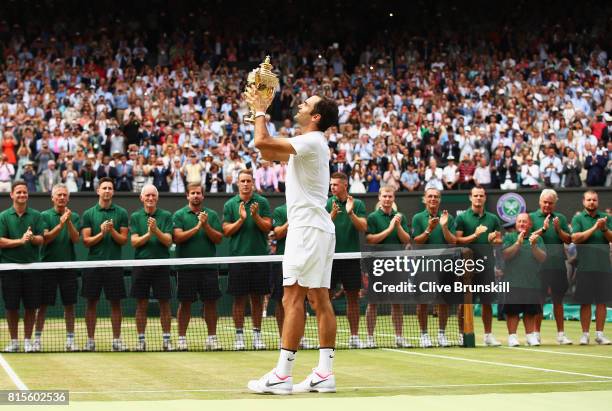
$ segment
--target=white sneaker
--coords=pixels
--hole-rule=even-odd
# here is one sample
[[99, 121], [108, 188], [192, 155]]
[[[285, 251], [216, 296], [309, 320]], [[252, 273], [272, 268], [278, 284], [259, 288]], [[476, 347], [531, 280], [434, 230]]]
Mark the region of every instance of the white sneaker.
[[405, 337], [401, 336], [396, 336], [395, 339], [395, 343], [397, 348], [412, 348], [412, 345], [407, 341]]
[[464, 344], [464, 340], [463, 333], [459, 333], [458, 336], [458, 342], [459, 346], [463, 346]]
[[365, 348], [365, 344], [361, 341], [358, 335], [351, 335], [348, 341], [348, 345], [349, 349], [361, 349]]
[[438, 342], [438, 346], [443, 347], [450, 347], [451, 345], [447, 338], [446, 339], [445, 333], [440, 332], [439, 331], [437, 340]]
[[20, 351], [20, 347], [19, 342], [11, 342], [4, 348], [4, 352], [9, 353], [13, 353], [18, 352]]
[[516, 334], [510, 334], [508, 338], [508, 346], [511, 347], [516, 347], [520, 346], [520, 343]]
[[538, 344], [541, 344], [541, 337], [540, 332], [535, 332], [533, 333], [535, 337], [537, 340]]
[[24, 352], [26, 353], [30, 353], [34, 352], [34, 344], [29, 339], [25, 339], [24, 342]]
[[114, 339], [112, 343], [112, 351], [115, 352], [122, 352], [129, 351], [129, 348], [123, 343], [121, 339]]
[[256, 331], [253, 335], [253, 348], [256, 350], [264, 350], [266, 349], [266, 345], [263, 340], [261, 333], [257, 332]]
[[493, 347], [501, 346], [501, 344], [498, 340], [497, 341], [495, 337], [492, 333], [490, 334], [485, 334], [484, 339], [484, 344], [487, 346], [495, 346]]
[[595, 337], [595, 342], [600, 345], [608, 345], [612, 344], [612, 342], [602, 334], [601, 334]]
[[582, 333], [584, 334], [580, 337], [579, 344], [582, 345], [588, 345], [589, 343], [589, 336], [590, 335]]
[[242, 334], [236, 334], [235, 341], [235, 350], [245, 350], [246, 348], [246, 346], [244, 340], [244, 335]]
[[34, 339], [33, 346], [33, 352], [41, 352], [42, 350], [42, 343], [40, 339]]
[[169, 340], [163, 340], [162, 343], [162, 347], [163, 351], [165, 351], [169, 352], [174, 351], [174, 348], [171, 341]]
[[558, 344], [561, 345], [570, 345], [574, 343], [563, 333], [564, 334], [558, 334], [557, 339]]
[[283, 395], [291, 394], [293, 389], [292, 376], [288, 376], [281, 378], [277, 375], [275, 369], [273, 369], [258, 380], [252, 380], [248, 382], [247, 386], [252, 392]]
[[373, 349], [377, 347], [377, 345], [375, 339], [373, 335], [368, 335], [366, 341], [366, 348]]
[[335, 374], [330, 374], [326, 376], [319, 375], [313, 368], [313, 371], [305, 380], [300, 383], [293, 386], [293, 393], [306, 393], [311, 392], [328, 393], [332, 393], [336, 392]]
[[433, 345], [428, 333], [422, 333], [420, 337], [420, 347], [423, 348], [429, 348], [433, 347]]
[[528, 346], [540, 346], [540, 341], [539, 343], [536, 333], [526, 334], [526, 341]]
[[65, 351], [70, 352], [78, 351], [77, 350], [77, 349], [73, 339], [67, 339], [66, 342], [65, 347]]
[[90, 352], [94, 352], [96, 349], [95, 341], [93, 340], [88, 340], [83, 348], [83, 351]]
[[135, 346], [134, 351], [141, 352], [145, 352], [146, 350], [146, 341], [144, 340], [139, 340], [137, 343], [136, 348]]
[[186, 338], [182, 338], [184, 339], [179, 338], [177, 348], [178, 351], [188, 351], [188, 346]]
[[[312, 349], [317, 348], [317, 345], [311, 344], [308, 338], [307, 338], [303, 336], [300, 341], [299, 348], [302, 349]], [[360, 347], [358, 348], [362, 348], [364, 347]]]
[[206, 350], [209, 351], [217, 351], [221, 350], [221, 347], [219, 343], [216, 335], [214, 336], [208, 336], [206, 342]]

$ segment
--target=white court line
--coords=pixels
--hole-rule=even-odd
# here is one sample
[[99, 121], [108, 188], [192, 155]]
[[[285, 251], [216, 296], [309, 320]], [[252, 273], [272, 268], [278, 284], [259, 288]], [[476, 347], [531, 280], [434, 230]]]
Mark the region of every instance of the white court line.
[[427, 354], [418, 352], [398, 350], [396, 349], [382, 348], [383, 351], [397, 352], [402, 354], [420, 356], [426, 357], [469, 362], [506, 367], [532, 370], [570, 375], [575, 375], [594, 378], [598, 378], [612, 380], [612, 376], [605, 376], [583, 373], [560, 370], [551, 369], [529, 366], [514, 364], [490, 361], [478, 360], [469, 358], [435, 354]]
[[546, 353], [563, 355], [578, 356], [606, 359], [612, 359], [612, 356], [608, 356], [592, 354], [581, 353], [569, 352], [562, 352], [550, 350], [532, 348], [520, 347], [509, 347], [503, 346], [500, 348], [508, 349], [525, 351], [529, 351]]
[[0, 364], [6, 373], [18, 389], [22, 391], [26, 391], [30, 389], [23, 383], [23, 382], [12, 368], [0, 353]]
[[[384, 389], [391, 390], [405, 388], [419, 389], [436, 388], [458, 388], [481, 387], [519, 386], [540, 385], [563, 385], [607, 383], [612, 383], [612, 381], [592, 380], [579, 380], [577, 381], [553, 381], [531, 382], [486, 383], [462, 384], [448, 384], [426, 385], [398, 385], [376, 386], [340, 386], [340, 390], [377, 389], [377, 390]], [[184, 390], [128, 390], [106, 391], [70, 391], [70, 395], [77, 394], [109, 394], [152, 393], [174, 393], [197, 392], [246, 392], [246, 389], [188, 389]]]

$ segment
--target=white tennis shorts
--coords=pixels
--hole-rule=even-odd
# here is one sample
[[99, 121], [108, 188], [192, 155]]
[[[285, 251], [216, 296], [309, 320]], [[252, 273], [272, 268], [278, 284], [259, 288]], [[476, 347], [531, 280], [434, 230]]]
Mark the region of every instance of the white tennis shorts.
[[295, 228], [289, 228], [286, 239], [285, 249], [283, 261], [283, 286], [291, 286], [297, 282], [300, 286], [310, 288], [330, 288], [332, 266], [335, 247], [335, 234], [326, 232], [314, 227], [299, 227]]

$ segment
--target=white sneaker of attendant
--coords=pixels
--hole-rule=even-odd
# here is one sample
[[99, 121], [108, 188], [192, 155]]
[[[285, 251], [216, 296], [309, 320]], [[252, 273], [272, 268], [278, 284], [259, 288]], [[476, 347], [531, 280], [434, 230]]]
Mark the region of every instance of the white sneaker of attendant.
[[538, 344], [541, 344], [541, 337], [540, 332], [535, 332], [533, 333], [535, 337], [537, 340]]
[[253, 348], [256, 350], [265, 350], [266, 346], [264, 342], [260, 332], [255, 332], [253, 335]]
[[167, 352], [174, 351], [174, 348], [171, 341], [169, 340], [163, 340], [162, 345], [162, 346], [163, 351], [169, 351]]
[[570, 345], [574, 343], [563, 333], [559, 333], [557, 337], [557, 341], [559, 345]]
[[120, 338], [118, 339], [114, 339], [112, 343], [112, 351], [115, 352], [122, 352], [129, 351], [129, 348], [124, 344]]
[[291, 394], [293, 389], [292, 378], [290, 375], [282, 378], [277, 375], [275, 369], [273, 369], [258, 380], [253, 380], [249, 381], [247, 387], [253, 392], [265, 394], [275, 394], [284, 395]]
[[33, 344], [33, 352], [41, 352], [42, 350], [42, 343], [40, 339], [39, 338], [35, 338]]
[[335, 376], [333, 373], [326, 376], [321, 375], [314, 370], [305, 380], [300, 383], [293, 386], [293, 393], [306, 393], [311, 392], [328, 393], [332, 393], [336, 392], [336, 387]]
[[501, 344], [495, 337], [492, 333], [488, 334], [485, 334], [484, 337], [484, 344], [487, 346], [501, 346]]
[[458, 342], [459, 346], [463, 346], [464, 344], [464, 340], [463, 333], [459, 333], [458, 336]]
[[206, 350], [213, 351], [217, 351], [221, 350], [221, 347], [219, 343], [216, 335], [212, 336], [208, 336], [206, 342]]
[[366, 348], [372, 349], [377, 347], [376, 340], [375, 342], [375, 337], [372, 335], [368, 335], [366, 341]]
[[428, 333], [421, 333], [420, 340], [420, 347], [423, 348], [429, 348], [433, 347], [433, 345]]
[[65, 347], [65, 351], [69, 352], [73, 352], [78, 350], [77, 349], [73, 339], [69, 338], [66, 341]]
[[536, 333], [526, 334], [526, 341], [528, 346], [540, 346], [540, 342], [538, 340]]
[[25, 353], [29, 353], [34, 352], [34, 346], [30, 339], [25, 339], [24, 342], [24, 351]]
[[11, 353], [19, 352], [20, 348], [19, 342], [17, 341], [13, 342], [11, 342], [4, 348], [4, 352]]
[[[303, 336], [300, 341], [299, 346], [300, 349], [312, 349], [317, 348], [317, 346], [310, 343], [309, 339]], [[362, 348], [364, 347], [360, 347], [358, 348]]]
[[581, 337], [580, 336], [579, 344], [582, 345], [588, 345], [589, 343], [589, 334], [587, 333], [583, 333]]
[[247, 348], [246, 347], [243, 334], [236, 334], [235, 341], [235, 350], [244, 350]]
[[188, 346], [186, 338], [180, 338], [178, 339], [177, 350], [180, 351], [188, 351]]
[[395, 343], [397, 348], [412, 348], [412, 345], [407, 341], [405, 337], [401, 336], [396, 336], [395, 339]]
[[146, 341], [144, 340], [139, 340], [137, 343], [136, 348], [135, 346], [134, 351], [141, 352], [145, 352], [146, 350]]
[[96, 349], [95, 341], [94, 340], [90, 340], [88, 339], [84, 347], [83, 346], [83, 351], [90, 352], [94, 352]]
[[348, 345], [349, 349], [360, 349], [365, 348], [365, 344], [361, 341], [358, 335], [351, 335], [348, 341]]
[[595, 339], [595, 342], [600, 345], [608, 345], [612, 344], [612, 342], [601, 333], [602, 334], [597, 335]]
[[508, 337], [508, 346], [511, 347], [516, 347], [520, 346], [520, 343], [516, 334], [510, 334]]
[[447, 338], [446, 339], [445, 333], [439, 332], [438, 335], [437, 339], [438, 341], [438, 346], [443, 347], [450, 347], [451, 345]]

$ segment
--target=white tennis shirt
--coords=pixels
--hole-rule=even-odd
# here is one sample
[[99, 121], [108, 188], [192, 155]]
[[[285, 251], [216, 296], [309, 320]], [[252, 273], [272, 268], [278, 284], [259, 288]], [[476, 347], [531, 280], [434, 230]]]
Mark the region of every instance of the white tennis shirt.
[[335, 227], [329, 213], [325, 210], [330, 179], [329, 167], [330, 155], [326, 140], [322, 132], [314, 131], [288, 139], [296, 152], [295, 156], [290, 154], [286, 175], [286, 195], [289, 229], [301, 227], [314, 227], [329, 233], [335, 233]]

